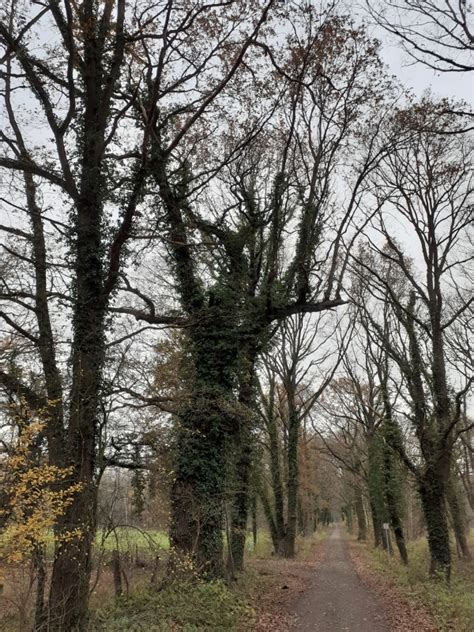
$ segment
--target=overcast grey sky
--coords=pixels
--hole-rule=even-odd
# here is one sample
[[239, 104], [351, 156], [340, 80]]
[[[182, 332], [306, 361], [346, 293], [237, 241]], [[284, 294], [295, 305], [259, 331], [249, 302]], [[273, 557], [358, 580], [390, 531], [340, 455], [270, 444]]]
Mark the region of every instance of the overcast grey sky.
[[[349, 14], [368, 24], [372, 35], [381, 41], [383, 58], [392, 71], [404, 85], [412, 89], [416, 96], [421, 96], [425, 90], [431, 89], [433, 93], [439, 96], [446, 96], [464, 100], [472, 106], [474, 105], [474, 72], [448, 72], [440, 73], [432, 70], [420, 63], [415, 63], [403, 49], [399, 41], [374, 23], [367, 9], [366, 0], [341, 0], [341, 4]], [[380, 0], [376, 0], [372, 3], [377, 7], [377, 2], [384, 4]], [[321, 5], [325, 4], [326, 0], [320, 0]]]
[[[402, 49], [401, 47], [386, 37], [383, 37], [383, 57], [393, 73], [398, 76], [403, 84], [412, 89], [417, 96], [421, 95], [423, 91], [430, 88], [436, 95], [452, 97], [465, 100], [473, 107], [474, 101], [474, 73], [464, 72], [440, 73], [432, 70], [419, 63], [414, 63]], [[381, 34], [377, 33], [380, 39]]]

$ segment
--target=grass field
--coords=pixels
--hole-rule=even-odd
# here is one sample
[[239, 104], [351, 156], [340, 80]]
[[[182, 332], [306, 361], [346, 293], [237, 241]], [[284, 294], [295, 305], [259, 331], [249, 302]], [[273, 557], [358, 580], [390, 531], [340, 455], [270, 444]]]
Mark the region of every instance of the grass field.
[[169, 540], [168, 536], [165, 532], [158, 530], [144, 529], [128, 526], [117, 527], [112, 530], [108, 530], [101, 528], [97, 531], [96, 538], [96, 548], [102, 548], [106, 551], [110, 551], [117, 549], [123, 552], [129, 551], [133, 551], [138, 548], [141, 551], [160, 549], [165, 550], [169, 549]]

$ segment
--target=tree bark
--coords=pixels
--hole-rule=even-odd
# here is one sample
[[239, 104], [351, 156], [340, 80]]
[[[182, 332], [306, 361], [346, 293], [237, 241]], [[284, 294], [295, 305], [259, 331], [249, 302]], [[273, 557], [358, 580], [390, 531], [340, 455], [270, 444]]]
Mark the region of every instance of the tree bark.
[[419, 491], [426, 523], [428, 541], [430, 553], [430, 575], [435, 576], [440, 573], [449, 581], [451, 570], [451, 557], [449, 541], [449, 534], [445, 503], [445, 477], [443, 473], [432, 468], [426, 470], [419, 482]]
[[255, 413], [255, 366], [257, 351], [255, 346], [251, 345], [246, 350], [242, 358], [239, 373], [239, 404], [243, 409], [240, 413], [238, 421], [238, 430], [235, 434], [234, 441], [234, 447], [236, 458], [231, 516], [230, 546], [229, 551], [234, 571], [242, 571], [244, 566], [244, 557], [250, 495], [250, 481], [252, 465], [252, 433], [255, 423], [254, 417]]
[[467, 532], [465, 515], [465, 511], [458, 493], [456, 481], [452, 473], [450, 479], [448, 482], [446, 496], [452, 520], [453, 528], [457, 544], [457, 547], [461, 557], [467, 560], [471, 560], [471, 554], [467, 540]]
[[357, 485], [355, 489], [355, 507], [357, 519], [358, 527], [358, 535], [357, 537], [358, 541], [365, 541], [367, 537], [367, 526], [364, 509], [363, 502], [362, 492], [360, 486]]
[[255, 492], [252, 496], [251, 505], [252, 530], [252, 535], [254, 548], [256, 547], [258, 538], [258, 534], [257, 511], [257, 496]]
[[297, 526], [298, 481], [298, 454], [299, 422], [298, 413], [294, 408], [290, 395], [288, 403], [289, 408], [288, 421], [288, 435], [287, 458], [288, 473], [287, 494], [287, 524], [285, 537], [284, 556], [288, 558], [295, 558], [296, 551], [295, 546]]
[[234, 312], [226, 301], [210, 296], [208, 306], [201, 308], [197, 324], [189, 329], [187, 361], [191, 358], [192, 368], [189, 400], [183, 406], [178, 418], [175, 475], [171, 497], [171, 514], [170, 537], [172, 548], [178, 553], [192, 557], [203, 576], [210, 578], [224, 576], [223, 549], [224, 503], [229, 477], [230, 450], [239, 418], [234, 392], [236, 363], [238, 356], [236, 339], [230, 334], [234, 330]]
[[[76, 284], [73, 323], [72, 364], [72, 383], [65, 454], [58, 465], [72, 468], [70, 483], [80, 485], [57, 528], [58, 540], [52, 574], [49, 605], [49, 625], [51, 630], [85, 630], [87, 623], [87, 610], [91, 564], [91, 546], [95, 536], [97, 491], [95, 482], [97, 419], [100, 398], [102, 372], [105, 356], [105, 319], [107, 299], [104, 293], [103, 236], [102, 150], [105, 135], [106, 117], [100, 97], [101, 81], [98, 76], [98, 53], [93, 31], [86, 43], [88, 65], [85, 71], [86, 91], [83, 136], [82, 175], [76, 213], [75, 272]], [[73, 537], [68, 536], [72, 529]]]
[[41, 547], [37, 546], [34, 552], [33, 560], [36, 573], [36, 597], [35, 601], [34, 632], [45, 632], [47, 620], [45, 602], [45, 593], [47, 576], [46, 571], [44, 550]]

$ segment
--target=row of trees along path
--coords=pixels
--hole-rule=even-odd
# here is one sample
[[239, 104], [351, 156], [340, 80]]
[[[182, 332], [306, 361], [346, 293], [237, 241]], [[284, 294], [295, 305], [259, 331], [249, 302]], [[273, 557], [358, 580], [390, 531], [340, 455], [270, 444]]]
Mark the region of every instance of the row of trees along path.
[[[277, 553], [294, 556], [298, 513], [300, 439], [317, 404], [344, 358], [348, 379], [358, 385], [346, 355], [355, 329], [368, 340], [371, 375], [377, 376], [375, 420], [363, 419], [366, 442], [382, 431], [389, 478], [396, 454], [416, 480], [428, 531], [432, 570], [450, 574], [450, 559], [445, 500], [451, 496], [454, 448], [470, 429], [460, 412], [471, 383], [472, 355], [467, 340], [472, 303], [471, 256], [465, 247], [472, 221], [465, 114], [458, 106], [428, 98], [413, 104], [380, 61], [379, 43], [333, 3], [322, 9], [276, 2], [148, 3], [137, 0], [25, 3], [13, 0], [0, 11], [1, 95], [5, 124], [0, 134], [1, 199], [5, 242], [1, 271], [1, 318], [6, 331], [2, 346], [0, 383], [9, 401], [29, 407], [22, 421], [41, 420], [36, 451], [62, 472], [53, 486], [59, 494], [75, 489], [55, 521], [54, 554], [50, 582], [37, 581], [36, 630], [86, 630], [97, 513], [97, 491], [106, 466], [130, 466], [118, 437], [118, 411], [147, 405], [174, 419], [170, 541], [176, 555], [190, 555], [206, 578], [221, 577], [225, 571], [223, 537], [225, 516], [230, 540], [227, 565], [231, 572], [242, 570], [250, 499], [257, 496], [263, 504]], [[164, 328], [181, 330], [177, 391], [155, 383], [140, 370], [149, 340]], [[311, 322], [334, 309], [342, 317], [333, 335], [330, 369], [322, 362], [320, 385], [307, 392], [301, 370], [311, 347]], [[287, 423], [286, 484], [281, 483], [279, 454], [270, 454], [271, 486], [256, 481], [259, 429], [275, 440], [275, 398], [267, 388], [282, 395]], [[384, 211], [388, 207], [417, 241], [422, 259], [411, 261], [395, 238]], [[403, 557], [402, 539], [389, 484], [384, 497]], [[7, 522], [12, 494], [4, 489], [2, 521]], [[365, 463], [351, 463], [355, 482], [361, 485]], [[412, 424], [409, 443], [399, 433], [400, 422]], [[450, 380], [449, 363], [462, 378], [458, 389]], [[401, 396], [407, 405], [401, 418], [394, 406]], [[269, 383], [262, 379], [262, 362], [271, 372]], [[367, 244], [358, 251], [356, 242], [364, 231]], [[283, 359], [272, 352], [282, 343]], [[351, 325], [343, 321], [351, 304]]]

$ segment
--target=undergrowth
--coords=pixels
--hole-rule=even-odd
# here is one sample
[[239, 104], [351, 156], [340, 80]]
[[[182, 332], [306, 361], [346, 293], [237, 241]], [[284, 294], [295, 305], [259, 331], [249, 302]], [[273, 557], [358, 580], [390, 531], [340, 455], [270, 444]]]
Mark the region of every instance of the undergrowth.
[[[175, 579], [168, 577], [161, 590], [151, 589], [149, 584], [135, 585], [130, 594], [109, 602], [103, 608], [95, 608], [89, 630], [96, 632], [203, 632], [207, 631], [224, 632], [241, 632], [253, 629], [257, 614], [253, 606], [256, 602], [256, 597], [268, 589], [268, 578], [260, 575], [256, 566], [249, 564], [244, 573], [239, 574], [237, 581], [232, 581], [228, 584], [223, 581], [206, 582], [199, 579], [190, 566]], [[261, 533], [255, 548], [253, 542], [247, 541], [247, 558], [255, 560], [271, 559], [271, 541], [267, 533]], [[310, 537], [298, 539], [298, 559], [310, 559], [315, 544], [327, 535], [323, 532], [314, 534]]]
[[136, 591], [128, 597], [119, 599], [114, 606], [96, 612], [90, 629], [99, 632], [167, 632], [178, 631], [189, 632], [211, 630], [220, 631], [237, 630], [243, 618], [250, 622], [253, 617], [253, 611], [246, 598], [230, 588], [222, 581], [208, 582], [195, 582], [191, 584], [186, 582], [176, 583], [160, 591], [153, 591], [145, 589]]
[[[474, 562], [458, 561], [453, 550], [453, 569], [451, 581], [449, 585], [442, 581], [433, 579], [428, 576], [429, 558], [428, 548], [426, 539], [422, 539], [408, 543], [409, 564], [405, 567], [398, 559], [393, 558], [388, 562], [386, 554], [383, 550], [369, 549], [369, 563], [377, 571], [392, 578], [402, 593], [411, 600], [420, 603], [426, 607], [440, 631], [472, 632], [474, 628]], [[474, 533], [471, 533], [470, 543], [471, 551], [474, 551]]]

